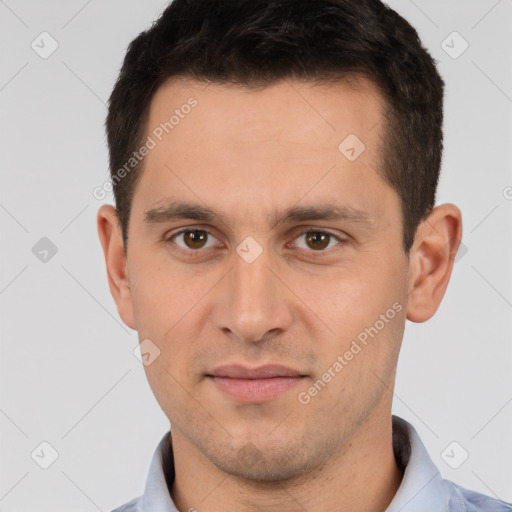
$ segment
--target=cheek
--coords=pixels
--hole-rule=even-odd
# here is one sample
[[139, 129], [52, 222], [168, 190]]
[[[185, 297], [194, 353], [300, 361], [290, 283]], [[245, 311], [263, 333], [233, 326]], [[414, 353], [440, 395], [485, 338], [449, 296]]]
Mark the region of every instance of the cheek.
[[321, 278], [315, 277], [313, 286], [310, 280], [305, 277], [299, 277], [295, 279], [296, 284], [299, 295], [304, 297], [304, 302], [317, 314], [318, 318], [327, 324], [336, 335], [344, 337], [352, 335], [357, 328], [364, 327], [368, 321], [372, 319], [380, 313], [381, 305], [389, 292], [386, 288], [387, 284], [378, 283], [372, 273], [368, 272], [362, 269], [332, 273]]
[[193, 271], [184, 272], [182, 267], [167, 265], [144, 264], [140, 261], [139, 272], [134, 273], [132, 296], [135, 320], [140, 340], [149, 339], [156, 344], [160, 351], [158, 362], [166, 368], [172, 375], [156, 371], [152, 366], [146, 368], [150, 382], [163, 379], [173, 385], [173, 376], [181, 382], [189, 380], [190, 363], [201, 346], [202, 339], [201, 332], [207, 319], [208, 311], [205, 307], [208, 292], [219, 279], [217, 275], [206, 274], [202, 276]]
[[132, 262], [132, 299], [137, 325], [137, 329], [141, 335], [161, 337], [195, 304], [202, 295], [201, 286], [197, 279], [186, 279], [178, 266], [173, 266], [167, 261], [160, 262], [148, 257], [145, 258], [141, 255]]
[[311, 280], [300, 278], [296, 281], [298, 290], [302, 289], [298, 296], [303, 296], [307, 305], [315, 314], [318, 325], [323, 324], [330, 329], [325, 331], [330, 342], [318, 344], [315, 348], [320, 359], [326, 363], [349, 350], [353, 341], [357, 341], [363, 349], [373, 343], [372, 350], [365, 350], [366, 354], [363, 358], [359, 354], [353, 358], [361, 361], [385, 359], [394, 356], [390, 346], [399, 343], [405, 322], [404, 290], [406, 286], [403, 269], [395, 264], [395, 267], [383, 265], [383, 259], [375, 261], [352, 266], [350, 270], [344, 269], [326, 278], [315, 277], [315, 285], [311, 285]]

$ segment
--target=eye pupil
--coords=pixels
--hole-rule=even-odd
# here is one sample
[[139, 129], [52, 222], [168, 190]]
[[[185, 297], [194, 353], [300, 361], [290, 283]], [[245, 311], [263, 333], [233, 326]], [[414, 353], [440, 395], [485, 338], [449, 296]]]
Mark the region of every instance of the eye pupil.
[[318, 250], [326, 248], [329, 244], [330, 239], [330, 235], [325, 233], [317, 232], [310, 232], [306, 234], [306, 240], [309, 246], [313, 249]]
[[202, 247], [206, 241], [206, 231], [202, 230], [191, 230], [184, 233], [184, 240], [187, 246], [191, 248], [197, 249]]

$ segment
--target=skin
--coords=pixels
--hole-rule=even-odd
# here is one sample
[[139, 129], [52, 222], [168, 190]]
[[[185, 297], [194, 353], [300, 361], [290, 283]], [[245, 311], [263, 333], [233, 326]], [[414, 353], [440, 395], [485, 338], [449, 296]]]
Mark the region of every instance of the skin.
[[[98, 230], [105, 256], [110, 289], [122, 320], [144, 340], [149, 338], [162, 352], [145, 370], [149, 384], [171, 424], [176, 478], [170, 493], [179, 510], [238, 511], [274, 510], [285, 511], [384, 511], [398, 489], [402, 477], [392, 451], [391, 408], [397, 361], [406, 319], [422, 323], [434, 315], [445, 292], [463, 231], [460, 210], [450, 203], [437, 206], [418, 229], [409, 257], [403, 252], [400, 198], [377, 174], [383, 100], [370, 81], [316, 85], [300, 82], [284, 82], [256, 91], [228, 85], [208, 85], [174, 79], [160, 88], [152, 99], [147, 134], [194, 96], [199, 104], [144, 158], [144, 171], [133, 198], [127, 253], [123, 249], [120, 227], [113, 206], [103, 204], [98, 213]], [[298, 370], [308, 377], [273, 400], [246, 404], [225, 395], [206, 377], [217, 365], [237, 363], [251, 368], [275, 362]], [[396, 302], [402, 308], [307, 405], [298, 400], [350, 347], [358, 334], [374, 324]], [[275, 223], [292, 206], [321, 206], [329, 203], [366, 211], [368, 223], [319, 219]], [[223, 218], [206, 222], [185, 218], [149, 223], [144, 221], [145, 212], [176, 199], [214, 208]], [[355, 161], [349, 161], [337, 148], [348, 134], [355, 134], [367, 147]], [[250, 235], [263, 249], [258, 258], [249, 264], [235, 250]], [[185, 227], [209, 232], [204, 249], [183, 236], [169, 238]], [[327, 247], [318, 249], [303, 232], [307, 230], [332, 234]]]

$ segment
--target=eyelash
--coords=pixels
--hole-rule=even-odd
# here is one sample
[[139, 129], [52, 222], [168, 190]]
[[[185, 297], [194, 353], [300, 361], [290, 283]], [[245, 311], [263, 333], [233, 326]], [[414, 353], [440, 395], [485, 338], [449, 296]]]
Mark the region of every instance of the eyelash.
[[[305, 251], [315, 257], [322, 256], [336, 248], [345, 245], [349, 240], [340, 237], [328, 231], [317, 229], [307, 228], [298, 233], [293, 240], [295, 241], [296, 239], [309, 233], [322, 234], [328, 235], [331, 239], [335, 239], [338, 243], [333, 247], [316, 250], [299, 248], [300, 251]], [[190, 231], [203, 231], [210, 237], [216, 238], [209, 231], [200, 227], [188, 227], [190, 228], [185, 228], [169, 236], [165, 237], [164, 242], [167, 243], [173, 243], [177, 246], [179, 252], [182, 252], [188, 255], [198, 255], [214, 247], [214, 246], [206, 248], [194, 249], [187, 248], [187, 249], [175, 244], [174, 239], [183, 234]]]

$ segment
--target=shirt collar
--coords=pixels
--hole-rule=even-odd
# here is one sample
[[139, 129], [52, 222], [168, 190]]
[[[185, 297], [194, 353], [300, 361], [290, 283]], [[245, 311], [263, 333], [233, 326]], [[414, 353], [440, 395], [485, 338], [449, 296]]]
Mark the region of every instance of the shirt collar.
[[434, 509], [438, 512], [448, 512], [452, 494], [449, 482], [443, 480], [439, 471], [431, 459], [417, 432], [412, 425], [397, 416], [393, 416], [393, 446], [397, 463], [405, 467], [403, 478], [400, 486], [392, 501], [385, 512], [430, 512]]
[[[162, 463], [165, 450], [171, 450], [172, 456], [172, 445], [171, 432], [169, 431], [163, 436], [156, 449], [153, 456], [146, 481], [144, 493], [141, 502], [141, 512], [179, 512], [171, 498], [165, 477]], [[174, 472], [174, 467], [172, 464], [173, 474]], [[174, 479], [174, 473], [171, 478]]]
[[[393, 446], [396, 460], [399, 466], [405, 469], [401, 484], [394, 498], [385, 512], [433, 512], [448, 512], [451, 494], [448, 481], [442, 479], [439, 471], [430, 458], [414, 427], [403, 419], [393, 415]], [[179, 512], [171, 499], [163, 469], [162, 460], [164, 452], [170, 454], [172, 459], [172, 444], [171, 433], [169, 430], [164, 436], [159, 443], [152, 458], [143, 496], [141, 500], [141, 512]], [[171, 475], [169, 481], [173, 481], [174, 475]], [[173, 471], [175, 466], [169, 464]]]

